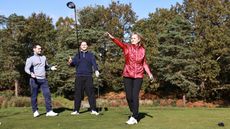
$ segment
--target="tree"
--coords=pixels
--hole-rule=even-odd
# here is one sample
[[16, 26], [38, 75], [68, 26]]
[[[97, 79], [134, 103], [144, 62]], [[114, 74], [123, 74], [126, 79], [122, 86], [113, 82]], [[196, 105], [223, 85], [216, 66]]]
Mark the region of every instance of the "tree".
[[21, 30], [21, 34], [19, 38], [18, 39], [18, 43], [20, 43], [20, 48], [18, 48], [18, 50], [20, 54], [20, 56], [19, 56], [21, 60], [19, 69], [21, 77], [20, 82], [22, 91], [19, 93], [22, 95], [27, 95], [30, 93], [29, 90], [28, 85], [29, 76], [24, 72], [25, 60], [34, 53], [32, 51], [32, 46], [36, 44], [40, 44], [43, 48], [43, 54], [47, 56], [49, 64], [53, 64], [52, 58], [55, 54], [56, 50], [55, 39], [56, 33], [52, 24], [52, 19], [42, 13], [38, 14], [34, 13], [24, 21], [23, 29]]
[[7, 18], [3, 15], [0, 15], [0, 25], [3, 27], [0, 27], [0, 29], [3, 28], [5, 27], [3, 26], [5, 26], [7, 22]]
[[[178, 87], [183, 93], [187, 93], [187, 97], [194, 97], [206, 99], [218, 97], [221, 89], [229, 89], [227, 85], [223, 83], [222, 78], [225, 78], [225, 83], [227, 83], [229, 72], [227, 72], [228, 66], [225, 62], [228, 62], [229, 47], [229, 2], [223, 1], [207, 0], [203, 1], [193, 0], [185, 0], [183, 5], [177, 4], [169, 10], [165, 9], [157, 9], [155, 13], [150, 13], [149, 18], [138, 21], [134, 28], [145, 35], [147, 35], [147, 45], [153, 48], [151, 55], [153, 61], [152, 65], [161, 81], [161, 86], [168, 86], [172, 85]], [[148, 40], [152, 37], [152, 41]], [[220, 86], [220, 80], [222, 83]]]
[[18, 96], [19, 82], [20, 77], [21, 79], [21, 75], [20, 73], [21, 69], [20, 67], [22, 63], [21, 55], [20, 51], [21, 53], [22, 46], [19, 41], [22, 35], [22, 30], [23, 32], [25, 22], [25, 18], [22, 16], [18, 16], [15, 14], [13, 14], [9, 16], [7, 22], [3, 24], [6, 24], [6, 29], [2, 30], [1, 33], [1, 41], [0, 45], [1, 57], [1, 65], [2, 67], [0, 76], [1, 80], [1, 84], [0, 85], [4, 87], [4, 89], [12, 89], [14, 83], [15, 95]]
[[87, 41], [91, 44], [92, 51], [94, 52], [97, 57], [99, 65], [100, 71], [102, 74], [101, 78], [96, 83], [105, 89], [118, 91], [123, 89], [122, 84], [122, 78], [119, 78], [122, 73], [123, 65], [119, 65], [125, 61], [121, 58], [122, 50], [111, 42], [108, 38], [104, 36], [104, 32], [108, 31], [117, 37], [124, 41], [128, 41], [124, 35], [128, 36], [131, 31], [132, 27], [136, 20], [136, 16], [132, 8], [131, 4], [121, 4], [118, 2], [112, 2], [107, 8], [103, 6], [98, 5], [94, 7], [86, 7], [79, 11], [79, 19], [78, 17], [79, 23], [79, 39]]
[[[217, 97], [217, 93], [216, 89], [218, 89], [224, 85], [220, 85], [220, 80], [217, 79], [220, 74], [220, 71], [222, 71], [221, 76], [226, 76], [224, 75], [229, 73], [225, 69], [225, 65], [220, 62], [219, 58], [224, 57], [229, 53], [230, 38], [229, 37], [230, 33], [229, 28], [229, 2], [221, 0], [207, 0], [201, 1], [195, 0], [193, 1], [189, 0], [185, 0], [184, 5], [184, 14], [187, 19], [192, 23], [193, 27], [193, 33], [195, 37], [193, 46], [192, 48], [196, 55], [197, 64], [199, 68], [198, 77], [199, 79], [197, 80], [203, 90], [202, 89], [203, 94], [202, 97], [206, 97], [213, 98]], [[225, 71], [224, 73], [223, 75], [223, 71]]]
[[81, 27], [85, 29], [92, 29], [99, 30], [108, 31], [118, 37], [123, 38], [123, 37], [126, 33], [129, 34], [131, 29], [131, 27], [135, 22], [137, 18], [135, 13], [132, 9], [132, 5], [130, 4], [121, 4], [118, 2], [113, 2], [109, 5], [110, 6], [106, 8], [103, 6], [98, 5], [95, 7], [91, 7], [91, 6], [83, 8], [80, 12], [79, 10], [79, 22]]

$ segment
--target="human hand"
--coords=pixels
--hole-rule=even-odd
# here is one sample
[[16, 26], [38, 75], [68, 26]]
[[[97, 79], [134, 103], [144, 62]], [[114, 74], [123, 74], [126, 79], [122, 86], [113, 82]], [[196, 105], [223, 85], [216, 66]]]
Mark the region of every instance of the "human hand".
[[36, 78], [35, 74], [33, 73], [30, 74], [32, 78]]
[[70, 65], [72, 63], [72, 59], [69, 55], [68, 64]]
[[157, 80], [153, 77], [152, 73], [149, 77], [150, 79], [151, 84], [152, 83], [156, 81]]
[[96, 77], [99, 77], [100, 74], [98, 70], [96, 70], [95, 73]]
[[104, 33], [107, 35], [112, 39], [114, 39], [114, 35], [113, 37], [109, 32]]
[[57, 65], [53, 66], [49, 69], [51, 69], [53, 71], [57, 70]]

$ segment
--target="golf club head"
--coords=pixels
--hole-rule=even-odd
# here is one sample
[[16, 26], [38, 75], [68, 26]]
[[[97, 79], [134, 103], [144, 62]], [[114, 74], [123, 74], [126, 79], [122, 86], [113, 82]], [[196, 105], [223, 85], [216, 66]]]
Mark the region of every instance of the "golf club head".
[[75, 8], [75, 4], [73, 2], [69, 2], [66, 4], [68, 8], [73, 9]]
[[224, 122], [220, 122], [219, 121], [218, 126], [223, 127], [224, 126]]
[[108, 108], [106, 107], [103, 108], [105, 109], [103, 110], [108, 111]]

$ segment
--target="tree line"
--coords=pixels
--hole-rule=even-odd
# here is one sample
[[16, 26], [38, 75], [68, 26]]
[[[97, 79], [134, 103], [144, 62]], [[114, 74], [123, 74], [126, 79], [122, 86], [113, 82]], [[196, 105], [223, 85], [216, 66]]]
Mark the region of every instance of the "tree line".
[[111, 2], [108, 7], [102, 5], [90, 6], [85, 7], [77, 12], [78, 19], [77, 30], [79, 35], [77, 40], [75, 28], [75, 21], [69, 17], [60, 17], [54, 26], [52, 18], [43, 13], [33, 13], [28, 18], [14, 14], [7, 17], [0, 14], [0, 90], [16, 89], [16, 95], [29, 95], [28, 77], [24, 71], [24, 67], [26, 58], [32, 55], [32, 46], [35, 44], [41, 44], [44, 49], [43, 53], [47, 56], [49, 63], [58, 65], [58, 72], [48, 72], [49, 84], [53, 92], [58, 95], [62, 95], [67, 98], [72, 98], [74, 88], [75, 70], [67, 65], [67, 58], [76, 54], [78, 46], [77, 41], [87, 41], [90, 45], [90, 50], [95, 54], [100, 70], [101, 74], [100, 78], [95, 78], [95, 87], [99, 89], [101, 93], [123, 90], [123, 84], [121, 75], [123, 67], [124, 61], [122, 57], [122, 51], [110, 41], [104, 33], [108, 31], [125, 42], [129, 42], [129, 37], [132, 32], [138, 32], [142, 34], [144, 38], [144, 45], [147, 51], [147, 59], [152, 71], [157, 79], [155, 83], [150, 83], [146, 76], [144, 79], [143, 91], [156, 94], [162, 97], [171, 96], [176, 98], [187, 97], [188, 99], [195, 100], [201, 99], [205, 100], [226, 99], [230, 99], [230, 4], [229, 0], [186, 0], [181, 4], [173, 5], [170, 9], [158, 8], [156, 11], [149, 14], [148, 18], [138, 20], [136, 13], [132, 9], [132, 4], [124, 4], [117, 2]]

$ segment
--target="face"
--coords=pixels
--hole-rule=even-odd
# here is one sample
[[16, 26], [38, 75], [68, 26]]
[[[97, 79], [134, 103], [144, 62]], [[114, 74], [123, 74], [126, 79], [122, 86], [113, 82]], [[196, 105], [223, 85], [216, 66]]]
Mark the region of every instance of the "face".
[[131, 37], [131, 44], [138, 44], [140, 41], [140, 39], [138, 35], [137, 34], [133, 34]]
[[88, 47], [88, 46], [86, 42], [82, 42], [80, 46], [80, 48], [82, 51], [86, 51]]
[[34, 47], [33, 49], [34, 53], [38, 55], [42, 53], [41, 52], [42, 49], [40, 45], [36, 45], [35, 49]]

